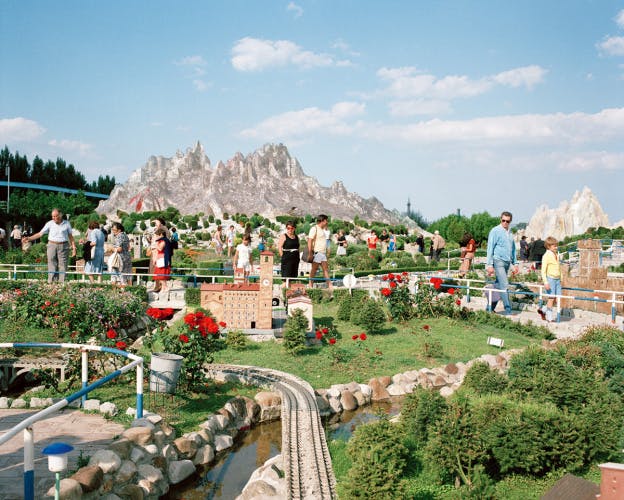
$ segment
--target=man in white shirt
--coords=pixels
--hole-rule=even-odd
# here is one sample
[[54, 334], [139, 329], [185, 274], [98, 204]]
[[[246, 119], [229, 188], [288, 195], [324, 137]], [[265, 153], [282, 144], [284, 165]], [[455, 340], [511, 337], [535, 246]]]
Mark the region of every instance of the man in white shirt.
[[328, 225], [328, 217], [321, 213], [317, 218], [317, 224], [310, 229], [307, 241], [309, 255], [314, 255], [311, 265], [310, 276], [310, 285], [311, 285], [319, 267], [321, 267], [329, 290], [333, 293], [333, 288], [329, 273], [327, 254], [327, 248], [325, 230]]
[[48, 282], [51, 283], [56, 280], [59, 282], [64, 282], [67, 268], [68, 253], [70, 245], [72, 250], [72, 258], [76, 256], [76, 248], [71, 226], [67, 220], [63, 220], [61, 211], [55, 208], [51, 212], [52, 220], [47, 222], [41, 231], [31, 236], [24, 236], [26, 241], [35, 240], [48, 233], [47, 255], [48, 267]]

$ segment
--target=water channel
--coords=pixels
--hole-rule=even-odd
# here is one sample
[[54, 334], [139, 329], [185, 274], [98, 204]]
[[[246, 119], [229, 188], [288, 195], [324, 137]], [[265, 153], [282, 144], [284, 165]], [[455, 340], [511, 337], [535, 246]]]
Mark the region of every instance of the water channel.
[[[199, 470], [197, 474], [171, 489], [168, 495], [162, 498], [182, 500], [210, 500], [214, 499], [231, 500], [240, 494], [253, 472], [270, 458], [281, 453], [281, 421], [275, 421], [257, 425], [238, 436], [233, 447], [217, 457], [216, 462]], [[380, 413], [393, 416], [400, 412], [401, 399], [397, 398], [390, 402], [381, 402], [330, 417], [324, 421], [329, 440], [334, 439], [348, 440], [357, 426], [379, 418]]]

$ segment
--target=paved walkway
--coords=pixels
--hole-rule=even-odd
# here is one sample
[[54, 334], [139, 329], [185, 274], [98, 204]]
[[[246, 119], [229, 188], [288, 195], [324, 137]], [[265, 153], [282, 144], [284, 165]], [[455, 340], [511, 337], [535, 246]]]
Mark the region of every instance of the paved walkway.
[[[606, 326], [615, 326], [619, 328], [622, 326], [622, 317], [616, 317], [616, 324], [612, 323], [610, 315], [575, 309], [570, 311], [570, 316], [563, 315], [559, 323], [555, 322], [549, 323], [543, 321], [537, 312], [537, 305], [529, 305], [527, 309], [520, 311], [514, 311], [514, 315], [508, 316], [511, 320], [523, 323], [530, 321], [539, 326], [545, 326], [551, 330], [558, 339], [569, 338], [577, 338], [588, 327], [593, 325]], [[472, 297], [470, 303], [466, 304], [470, 309], [479, 310], [486, 310], [486, 299], [482, 297]], [[497, 309], [502, 311], [502, 304], [498, 304]], [[466, 303], [463, 299], [462, 304]]]
[[[76, 448], [70, 453], [68, 469], [75, 470], [80, 451], [86, 457], [93, 455], [98, 449], [102, 449], [125, 429], [122, 425], [109, 421], [97, 414], [86, 414], [78, 410], [67, 409], [56, 413], [43, 420], [35, 423], [33, 427], [35, 444], [35, 499], [44, 498], [47, 491], [54, 483], [54, 475], [48, 470], [47, 459], [41, 452], [49, 443], [61, 441], [70, 444]], [[23, 431], [0, 447], [0, 500], [23, 500]], [[0, 410], [0, 435], [37, 411], [34, 410], [10, 410]]]

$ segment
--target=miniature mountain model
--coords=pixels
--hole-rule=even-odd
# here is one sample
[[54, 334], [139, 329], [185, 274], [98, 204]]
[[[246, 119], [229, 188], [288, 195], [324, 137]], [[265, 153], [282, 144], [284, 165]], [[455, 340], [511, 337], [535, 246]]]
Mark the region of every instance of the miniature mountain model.
[[381, 202], [374, 197], [367, 199], [348, 191], [340, 181], [335, 181], [330, 188], [321, 186], [314, 177], [307, 176], [296, 158], [292, 158], [284, 145], [269, 144], [245, 157], [239, 153], [225, 163], [219, 161], [213, 168], [201, 145], [198, 141], [194, 148], [187, 150], [185, 154], [178, 152], [174, 158], [150, 157], [145, 165], [133, 173], [125, 184], [115, 186], [109, 199], [100, 203], [96, 212], [116, 217], [117, 209], [130, 213], [151, 210], [162, 210], [170, 206], [177, 208], [183, 214], [195, 214], [200, 212], [220, 218], [226, 213], [260, 214], [266, 217], [289, 214], [296, 215], [325, 213], [335, 218], [352, 219], [356, 216], [366, 220], [376, 220], [394, 224], [399, 222], [398, 214], [385, 209]]

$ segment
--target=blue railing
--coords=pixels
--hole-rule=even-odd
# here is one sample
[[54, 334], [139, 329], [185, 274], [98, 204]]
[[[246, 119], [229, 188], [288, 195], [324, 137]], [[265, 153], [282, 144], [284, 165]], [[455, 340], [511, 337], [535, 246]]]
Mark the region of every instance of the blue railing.
[[[143, 358], [139, 356], [121, 350], [103, 346], [65, 343], [0, 343], [0, 348], [42, 348], [65, 349], [80, 349], [82, 365], [81, 373], [82, 389], [29, 417], [13, 427], [0, 437], [0, 446], [20, 432], [24, 430], [24, 499], [29, 500], [34, 500], [34, 435], [32, 425], [36, 422], [80, 399], [83, 405], [89, 392], [100, 387], [115, 378], [136, 368], [136, 418], [142, 418], [143, 414]], [[104, 352], [120, 356], [132, 360], [130, 363], [88, 385], [88, 351]]]

